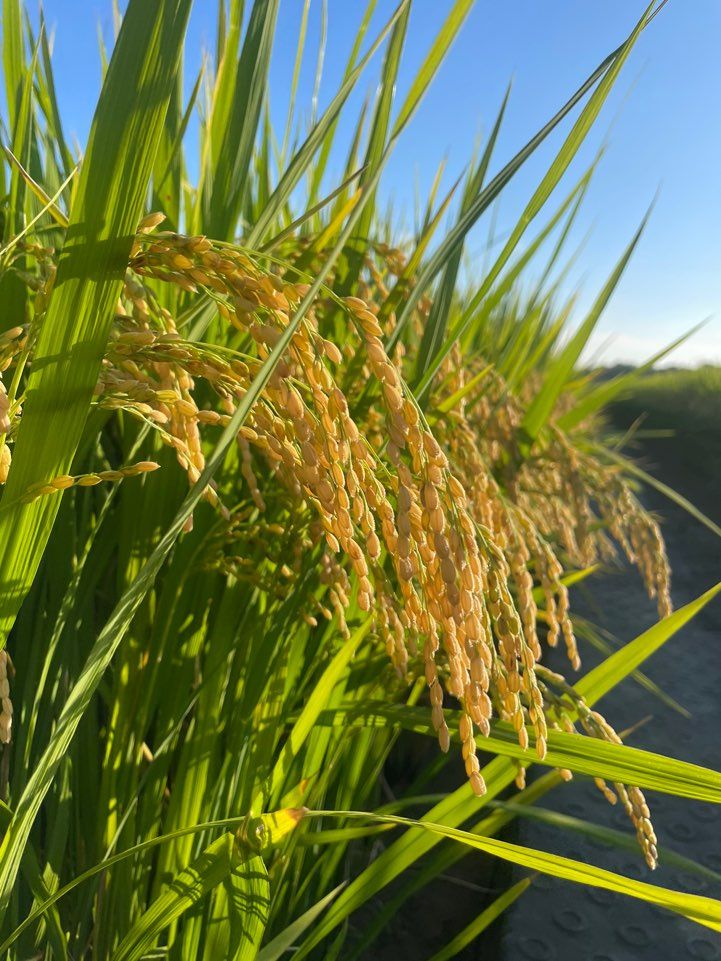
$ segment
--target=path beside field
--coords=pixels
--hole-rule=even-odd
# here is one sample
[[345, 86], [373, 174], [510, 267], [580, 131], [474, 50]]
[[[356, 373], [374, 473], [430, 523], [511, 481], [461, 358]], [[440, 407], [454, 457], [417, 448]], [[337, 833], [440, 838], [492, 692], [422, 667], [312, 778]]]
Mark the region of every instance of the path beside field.
[[[500, 942], [502, 961], [714, 961], [721, 958], [721, 936], [670, 913], [602, 891], [539, 878], [507, 915]], [[716, 769], [721, 768], [721, 603], [717, 600], [646, 663], [646, 674], [692, 713], [690, 720], [678, 715], [632, 681], [603, 700], [600, 708], [619, 731], [651, 715], [652, 719], [639, 730], [628, 743]], [[661, 516], [673, 572], [673, 597], [676, 607], [685, 604], [721, 578], [721, 540], [659, 494], [647, 492], [644, 502]], [[721, 898], [721, 887], [662, 864], [651, 874], [639, 856], [613, 850], [577, 835], [563, 837], [557, 830], [527, 820], [518, 826], [519, 842], [590, 862], [644, 881]], [[649, 793], [648, 798], [659, 842], [721, 873], [721, 807]], [[574, 609], [604, 627], [621, 640], [630, 640], [654, 621], [654, 610], [644, 596], [636, 572], [624, 570], [595, 578], [590, 597], [577, 589], [572, 600]], [[655, 474], [689, 498], [717, 522], [721, 524], [721, 504], [718, 494], [721, 472], [705, 462], [701, 471], [697, 467], [709, 450], [676, 440], [655, 440], [644, 445], [645, 463], [655, 464]], [[590, 781], [577, 781], [547, 796], [544, 807], [631, 832], [625, 813], [610, 807]], [[489, 955], [476, 946], [458, 958], [488, 961]], [[583, 671], [600, 659], [585, 647]]]

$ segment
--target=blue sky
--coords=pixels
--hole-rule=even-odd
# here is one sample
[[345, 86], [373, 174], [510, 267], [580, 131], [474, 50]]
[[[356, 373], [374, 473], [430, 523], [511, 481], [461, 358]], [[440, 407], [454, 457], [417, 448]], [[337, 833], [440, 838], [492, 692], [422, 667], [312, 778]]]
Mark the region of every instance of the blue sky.
[[[578, 317], [604, 281], [658, 189], [659, 195], [649, 226], [599, 328], [595, 342], [606, 360], [641, 360], [710, 314], [712, 321], [674, 356], [676, 363], [721, 362], [721, 127], [717, 115], [721, 96], [721, 73], [717, 65], [721, 18], [720, 0], [672, 0], [641, 37], [596, 127], [567, 177], [569, 188], [607, 138], [607, 152], [591, 186], [571, 242], [586, 241], [566, 284], [569, 291], [581, 285]], [[449, 186], [463, 169], [481, 133], [489, 129], [509, 80], [514, 80], [511, 97], [493, 168], [503, 165], [555, 111], [595, 67], [625, 37], [644, 8], [640, 0], [478, 0], [450, 54], [386, 170], [381, 192], [412, 223], [415, 194], [426, 194], [441, 158], [447, 157], [445, 181]], [[84, 143], [99, 83], [98, 24], [109, 39], [113, 35], [109, 0], [44, 0], [47, 21], [56, 28], [54, 55], [62, 111], [68, 132]], [[364, 4], [351, 0], [328, 0], [328, 37], [320, 95], [321, 108], [336, 89]], [[282, 127], [303, 0], [283, 0], [270, 80], [272, 112]], [[399, 91], [402, 95], [451, 5], [449, 0], [415, 0]], [[505, 191], [496, 217], [499, 234], [511, 226], [559, 147], [565, 127], [545, 144]], [[195, 0], [189, 35], [187, 74], [197, 68], [202, 47], [214, 44], [215, 0]], [[301, 79], [300, 101], [310, 104], [321, 9], [321, 0], [312, 0], [309, 59]], [[365, 77], [354, 103], [356, 109], [376, 78], [379, 58]], [[488, 230], [487, 219], [470, 239], [470, 252], [482, 250]], [[379, 28], [395, 4], [379, 0], [374, 22]]]

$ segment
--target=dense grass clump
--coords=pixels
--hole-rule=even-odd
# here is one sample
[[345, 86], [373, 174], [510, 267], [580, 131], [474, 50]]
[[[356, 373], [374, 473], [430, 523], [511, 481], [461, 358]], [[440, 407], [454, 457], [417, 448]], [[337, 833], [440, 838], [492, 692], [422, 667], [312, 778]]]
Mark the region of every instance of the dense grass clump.
[[[1, 936], [9, 957], [207, 958], [343, 957], [349, 917], [397, 878], [396, 905], [416, 887], [402, 872], [420, 859], [429, 884], [465, 845], [532, 869], [636, 896], [720, 929], [721, 905], [715, 900], [668, 890], [493, 838], [513, 814], [475, 815], [506, 788], [523, 805], [579, 773], [626, 810], [649, 869], [660, 858], [645, 789], [717, 802], [721, 778], [715, 772], [629, 748], [594, 705], [713, 597], [719, 586], [674, 614], [661, 528], [639, 502], [632, 473], [606, 443], [600, 414], [630, 380], [598, 384], [577, 372], [578, 359], [641, 234], [635, 236], [586, 318], [567, 336], [571, 304], [560, 304], [554, 278], [562, 241], [529, 295], [521, 272], [556, 229], [565, 238], [593, 170], [587, 171], [526, 248], [518, 246], [572, 161], [642, 28], [656, 15], [652, 4], [626, 41], [597, 68], [548, 125], [491, 178], [489, 172], [504, 105], [484, 151], [467, 172], [458, 200], [431, 197], [415, 237], [398, 245], [374, 204], [382, 168], [472, 5], [457, 0], [400, 105], [392, 103], [411, 4], [403, 2], [361, 55], [373, 19], [371, 3], [336, 97], [294, 144], [278, 145], [263, 99], [278, 3], [220, 4], [216, 56], [183, 105], [179, 67], [190, 0], [157, 5], [130, 0], [110, 61], [87, 148], [78, 166], [62, 135], [45, 29], [36, 38], [17, 0], [5, 0], [6, 194], [0, 286], [3, 308], [0, 407], [0, 624], [4, 632], [0, 679], [4, 839], [0, 848]], [[658, 607], [660, 622], [576, 683], [543, 666], [544, 645], [565, 644], [571, 672], [582, 665], [567, 587], [619, 553], [635, 566]], [[522, 163], [587, 94], [579, 115], [506, 244], [483, 276], [459, 283], [465, 237]], [[397, 734], [405, 728], [434, 738], [465, 780], [431, 807], [419, 784], [384, 807], [377, 782]], [[325, 172], [340, 110], [377, 50], [385, 48], [377, 99], [368, 123], [361, 116], [342, 181], [326, 191]], [[203, 100], [199, 181], [188, 183], [184, 133], [197, 99]], [[527, 885], [503, 894], [469, 930], [476, 937]], [[525, 770], [538, 762], [551, 770], [527, 789]], [[396, 831], [380, 855], [365, 839], [383, 840]], [[454, 218], [444, 237], [439, 227], [447, 210]]]

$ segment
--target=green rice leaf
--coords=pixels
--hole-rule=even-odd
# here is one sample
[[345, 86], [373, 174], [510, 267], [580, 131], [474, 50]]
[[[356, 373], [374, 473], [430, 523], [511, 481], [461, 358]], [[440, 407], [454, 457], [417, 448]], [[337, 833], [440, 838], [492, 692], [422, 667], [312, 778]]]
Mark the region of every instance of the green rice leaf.
[[57, 99], [47, 27], [42, 9], [40, 9], [40, 25], [39, 36], [42, 71], [38, 79], [38, 91], [40, 99], [52, 138], [60, 156], [63, 176], [67, 178], [76, 165], [66, 140]]
[[580, 396], [571, 409], [558, 418], [558, 425], [564, 430], [571, 430], [592, 414], [606, 407], [620, 396], [627, 392], [637, 383], [644, 373], [675, 350], [704, 326], [707, 321], [703, 321], [672, 342], [641, 365], [628, 372], [596, 385]]
[[[302, 944], [296, 954], [298, 961], [308, 955], [313, 948], [325, 938], [354, 911], [383, 889], [437, 844], [440, 838], [429, 833], [408, 832], [381, 851], [369, 866], [352, 880]], [[483, 775], [488, 789], [483, 798], [476, 798], [467, 782], [448, 795], [423, 816], [430, 821], [458, 826], [462, 824], [490, 800], [501, 792], [515, 778], [516, 768], [512, 763], [504, 758], [496, 758], [483, 768]]]
[[[326, 134], [310, 175], [309, 201], [313, 202], [317, 200], [320, 194], [321, 186], [326, 170], [329, 157], [334, 141], [339, 120], [337, 116]], [[367, 5], [353, 43], [343, 76], [343, 84], [352, 72], [357, 61], [359, 54], [377, 4], [377, 0], [368, 0]], [[354, 140], [358, 140], [363, 124], [363, 111], [357, 124]], [[397, 14], [406, 1], [402, 0], [401, 4], [396, 9]], [[352, 167], [359, 166], [354, 161]]]
[[[477, 736], [476, 741], [479, 749], [527, 763], [539, 763], [556, 768], [567, 768], [577, 773], [632, 785], [681, 797], [721, 804], [721, 773], [696, 765], [622, 744], [616, 744], [578, 734], [549, 730], [547, 754], [543, 761], [539, 761], [533, 750], [521, 750], [512, 726], [505, 722], [494, 722], [489, 737]], [[321, 723], [370, 726], [394, 726], [435, 737], [435, 732], [424, 709], [378, 703], [372, 706], [357, 706], [326, 712], [321, 716]], [[458, 715], [448, 710], [446, 715], [451, 731], [457, 730]], [[578, 689], [581, 694], [586, 688], [580, 683]]]
[[[365, 187], [380, 171], [388, 154], [387, 147], [388, 136], [391, 125], [391, 112], [411, 6], [405, 0], [400, 6], [399, 18], [395, 21], [386, 52], [370, 130], [364, 163], [365, 171], [360, 184]], [[367, 239], [375, 213], [375, 188], [371, 198], [358, 222], [357, 233], [360, 238]]]
[[[4, 153], [10, 162], [37, 198], [43, 205], [43, 209], [49, 213], [58, 225], [64, 228], [69, 227], [69, 220], [55, 202], [56, 198], [50, 197], [40, 185], [32, 178], [28, 172], [22, 165], [18, 159], [8, 147], [3, 146]], [[16, 242], [16, 237], [14, 237], [11, 243]], [[19, 237], [26, 231], [24, 229]], [[3, 250], [7, 249], [8, 244]]]
[[143, 209], [157, 138], [175, 78], [190, 0], [175, 0], [162, 6], [135, 0], [129, 6], [97, 108], [52, 296], [39, 335], [13, 460], [0, 511], [0, 644], [4, 641], [34, 577], [63, 495], [44, 496], [25, 504], [21, 499], [31, 485], [45, 482], [69, 470], [83, 430], [135, 230]]
[[[278, 12], [278, 0], [255, 0], [251, 11], [242, 49], [232, 80], [223, 89], [222, 113], [213, 115], [213, 129], [218, 147], [217, 159], [210, 183], [206, 184], [207, 194], [204, 229], [209, 235], [221, 240], [233, 240], [248, 184], [253, 147], [257, 133], [266, 86], [276, 19]], [[229, 58], [233, 48], [227, 43], [223, 65], [223, 78], [231, 76], [226, 70], [233, 71]]]
[[[368, 618], [347, 640], [322, 674], [305, 704], [302, 712], [291, 730], [274, 767], [268, 792], [272, 798], [282, 786], [291, 764], [300, 751], [306, 739], [314, 727], [321, 713], [326, 707], [335, 686], [343, 675], [362, 640], [366, 638], [372, 626], [372, 619]], [[260, 798], [250, 808], [256, 810]]]
[[[563, 832], [572, 831], [592, 840], [601, 842], [609, 846], [637, 853], [638, 843], [635, 837], [627, 832], [620, 831], [562, 813], [533, 805], [526, 805], [503, 801], [493, 801], [491, 805], [521, 817], [536, 821], [557, 828]], [[682, 869], [686, 872], [717, 884], [721, 883], [721, 875], [697, 862], [663, 846], [659, 846], [659, 862], [668, 865]]]
[[673, 890], [628, 878], [603, 869], [554, 854], [475, 834], [428, 821], [418, 821], [391, 815], [376, 815], [358, 812], [311, 811], [308, 817], [337, 817], [367, 820], [372, 823], [384, 821], [433, 833], [531, 870], [562, 879], [623, 894], [670, 910], [708, 928], [721, 932], [721, 901]]
[[[424, 329], [419, 352], [417, 367], [418, 374], [425, 373], [429, 360], [444, 341], [463, 253], [463, 240], [450, 257], [445, 267]], [[505, 114], [511, 89], [509, 84], [477, 167], [469, 174], [458, 217], [462, 218], [469, 210], [476, 196], [481, 192]]]
[[404, 128], [413, 115], [439, 68], [446, 58], [451, 46], [473, 6], [476, 0], [455, 0], [455, 1], [440, 30], [436, 33], [433, 42], [422, 63], [400, 108], [394, 124], [394, 133], [398, 132]]
[[10, 131], [15, 130], [19, 111], [19, 106], [25, 79], [25, 60], [22, 27], [22, 9], [20, 0], [3, 0], [2, 9], [2, 49], [5, 95], [8, 113], [8, 126]]
[[[47, 900], [50, 895], [33, 847], [29, 843], [24, 853], [22, 865], [22, 872], [26, 879], [36, 903], [41, 904]], [[44, 912], [45, 936], [58, 961], [65, 961], [68, 957], [67, 941], [58, 912], [54, 905], [50, 905]], [[4, 831], [10, 822], [12, 815], [12, 811], [4, 802], [0, 802], [0, 826]]]
[[270, 904], [270, 885], [267, 868], [261, 856], [256, 856], [248, 860], [244, 859], [213, 892], [213, 907], [206, 931], [204, 953], [204, 961], [214, 961], [218, 958], [227, 958], [231, 961], [253, 961], [257, 956], [267, 926]]

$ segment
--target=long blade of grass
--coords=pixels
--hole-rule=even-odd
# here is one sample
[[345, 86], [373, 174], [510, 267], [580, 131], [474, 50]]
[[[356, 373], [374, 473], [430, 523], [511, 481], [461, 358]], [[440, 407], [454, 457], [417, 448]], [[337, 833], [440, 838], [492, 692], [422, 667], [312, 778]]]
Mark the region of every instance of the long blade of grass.
[[[410, 4], [405, 6], [391, 38], [383, 70], [380, 89], [370, 132], [366, 160], [369, 171], [374, 173], [382, 167], [388, 154], [387, 148], [396, 141], [409, 122], [422, 100], [471, 8], [475, 0], [455, 0], [442, 27], [435, 36], [432, 44], [414, 78], [394, 122], [391, 124], [391, 111], [410, 11]], [[358, 234], [362, 239], [369, 235], [374, 215], [375, 199], [372, 197], [358, 226]]]
[[394, 125], [394, 134], [403, 129], [412, 117], [439, 68], [445, 59], [451, 46], [473, 6], [475, 0], [455, 0], [440, 30], [435, 34], [433, 42], [414, 78], [410, 88], [398, 112]]
[[[217, 163], [209, 187], [209, 201], [206, 210], [205, 230], [213, 237], [223, 240], [233, 240], [247, 188], [253, 148], [257, 134], [266, 87], [276, 19], [278, 12], [278, 0], [255, 0], [251, 11], [241, 54], [238, 61], [231, 93], [233, 99], [226, 107], [227, 125], [216, 129], [220, 138]], [[229, 55], [226, 47], [224, 65]]]
[[[517, 816], [537, 821], [564, 831], [571, 831], [596, 841], [600, 841], [609, 846], [635, 852], [639, 849], [636, 838], [627, 832], [623, 832], [562, 813], [531, 805], [524, 805], [503, 801], [493, 801], [490, 805], [510, 812]], [[680, 868], [686, 872], [717, 884], [721, 883], [721, 875], [697, 862], [663, 846], [659, 846], [659, 863]]]
[[[381, 933], [384, 927], [410, 897], [433, 882], [470, 853], [459, 845], [440, 845], [441, 839], [431, 839], [428, 856], [415, 872], [408, 872], [393, 895], [385, 898], [383, 907], [364, 932], [370, 943]], [[513, 795], [517, 804], [531, 804], [561, 782], [558, 772], [549, 772], [534, 781], [529, 787]], [[468, 828], [471, 833], [492, 836], [496, 835], [513, 820], [513, 815], [495, 807], [492, 812]], [[508, 785], [514, 780], [516, 770], [510, 762], [503, 759], [495, 759], [484, 771], [484, 778], [489, 768], [494, 767], [496, 779]], [[410, 844], [418, 841], [418, 832], [407, 832], [397, 844]], [[455, 819], [451, 821], [444, 819], [443, 823], [453, 826], [461, 826], [462, 822]], [[440, 820], [429, 812], [426, 819], [436, 821]], [[356, 953], [348, 961], [357, 961]]]
[[[425, 372], [429, 360], [444, 341], [463, 253], [463, 240], [453, 252], [446, 265], [434, 299], [428, 319], [425, 325], [418, 356], [417, 370], [420, 375]], [[509, 85], [476, 169], [469, 176], [458, 217], [462, 218], [469, 210], [474, 200], [482, 190], [485, 179], [500, 131], [510, 95]]]
[[[429, 834], [424, 835], [419, 832], [406, 832], [403, 836], [380, 853], [368, 867], [351, 881], [317, 926], [312, 930], [297, 952], [298, 961], [306, 956], [354, 911], [383, 889], [437, 844], [439, 839]], [[481, 798], [475, 797], [467, 783], [446, 796], [424, 816], [437, 823], [461, 825], [477, 811], [503, 790], [515, 778], [516, 770], [512, 763], [504, 758], [496, 758], [482, 770], [488, 789], [487, 794]]]
[[[325, 708], [336, 684], [346, 670], [359, 645], [368, 634], [372, 625], [372, 619], [368, 618], [351, 636], [344, 644], [320, 677], [308, 699], [300, 715], [291, 730], [273, 769], [268, 794], [272, 797], [281, 786], [295, 757], [299, 752], [304, 742], [314, 727], [321, 713]], [[251, 809], [255, 811], [261, 798], [257, 798]]]
[[[69, 220], [55, 202], [56, 198], [51, 198], [38, 183], [34, 180], [23, 166], [20, 161], [7, 146], [3, 145], [4, 152], [13, 167], [17, 170], [21, 177], [30, 188], [33, 193], [41, 203], [45, 211], [49, 212], [57, 224], [64, 228], [69, 227]], [[18, 236], [22, 235], [32, 224], [31, 221]], [[63, 189], [72, 175], [73, 171], [63, 185]], [[13, 241], [17, 240], [14, 236]]]
[[[154, 177], [153, 188], [155, 195], [162, 199], [164, 186], [175, 168], [179, 178], [182, 173], [182, 144], [194, 111], [200, 91], [206, 64], [202, 64], [199, 70], [184, 112], [181, 118], [173, 141], [168, 149], [166, 162], [159, 176]], [[166, 205], [160, 204], [163, 209]]]
[[[616, 744], [581, 735], [551, 730], [548, 739], [548, 752], [543, 761], [538, 761], [533, 751], [521, 749], [511, 725], [504, 722], [495, 722], [488, 737], [477, 736], [478, 749], [528, 763], [541, 763], [551, 767], [570, 770], [588, 776], [628, 784], [681, 797], [721, 804], [721, 773], [710, 769], [622, 744]], [[381, 704], [360, 708], [356, 705], [347, 709], [324, 712], [319, 723], [342, 725], [383, 726], [390, 725], [434, 737], [435, 733], [423, 709]], [[447, 711], [449, 726], [456, 725], [459, 718], [454, 712]]]
[[[45, 902], [50, 895], [34, 850], [32, 846], [28, 846], [24, 854], [22, 870], [36, 903], [41, 904]], [[43, 912], [46, 929], [45, 935], [56, 958], [63, 961], [68, 958], [68, 952], [67, 941], [57, 909], [51, 905]], [[4, 802], [0, 802], [0, 825], [5, 830], [12, 817], [12, 811]]]
[[[241, 863], [224, 883], [230, 915], [230, 923], [228, 933], [228, 956], [234, 961], [255, 961], [267, 927], [270, 908], [270, 883], [267, 869], [261, 856], [257, 856]], [[218, 956], [211, 953], [210, 958]]]
[[288, 97], [289, 102], [286, 122], [280, 150], [281, 160], [285, 159], [293, 128], [293, 124], [297, 99], [298, 85], [301, 67], [303, 62], [306, 39], [310, 5], [310, 0], [304, 0], [298, 37], [292, 77]]
[[372, 823], [384, 821], [437, 834], [531, 870], [562, 879], [623, 894], [668, 909], [712, 930], [721, 931], [721, 902], [715, 899], [689, 894], [634, 880], [603, 869], [554, 854], [444, 826], [427, 821], [419, 821], [392, 815], [374, 815], [358, 812], [310, 811], [307, 817], [339, 817], [366, 820]]
[[628, 372], [596, 385], [580, 396], [571, 409], [558, 418], [558, 426], [565, 430], [572, 430], [592, 414], [603, 409], [635, 385], [644, 374], [700, 330], [708, 322], [705, 320], [695, 326], [658, 352], [641, 365]]
[[[335, 118], [325, 136], [312, 170], [310, 171], [311, 181], [309, 191], [309, 198], [311, 202], [317, 201], [338, 125], [339, 117]], [[353, 43], [343, 76], [343, 83], [345, 82], [353, 70], [357, 60], [374, 12], [377, 5], [377, 0], [369, 0]], [[362, 113], [356, 127], [356, 138], [359, 134], [362, 123]]]
[[38, 88], [40, 99], [53, 142], [60, 156], [62, 173], [64, 177], [69, 177], [71, 172], [76, 165], [66, 140], [57, 99], [47, 28], [43, 12], [41, 8], [39, 36], [42, 71], [38, 79]]
[[260, 249], [264, 252], [270, 252], [283, 242], [291, 237], [301, 227], [310, 220], [338, 196], [343, 193], [350, 184], [357, 180], [362, 171], [362, 167], [350, 175], [326, 197], [317, 202], [277, 234], [261, 245]]
[[0, 257], [8, 252], [22, 240], [37, 222], [46, 213], [50, 213], [56, 221], [58, 215], [65, 217], [56, 205], [56, 202], [78, 169], [76, 168], [71, 171], [69, 176], [60, 186], [53, 197], [48, 197], [47, 201], [34, 217], [29, 221], [20, 233], [15, 235], [7, 244], [0, 249]]
[[[645, 674], [639, 670], [635, 670], [629, 675], [635, 682], [661, 701], [664, 705], [687, 719], [692, 717], [691, 713], [668, 694]], [[576, 635], [581, 638], [601, 652], [606, 658], [614, 652], [614, 648], [591, 623], [574, 615], [573, 622]]]
[[[410, 3], [404, 1], [394, 25], [388, 44], [381, 74], [381, 80], [376, 99], [364, 162], [365, 174], [361, 181], [362, 186], [368, 184], [382, 166], [386, 153], [386, 148], [391, 122], [391, 112], [410, 11]], [[360, 238], [368, 238], [375, 213], [375, 193], [358, 222], [358, 234]]]
[[39, 335], [14, 457], [0, 512], [0, 643], [3, 643], [34, 577], [60, 505], [60, 494], [22, 503], [21, 498], [30, 486], [68, 472], [79, 441], [94, 389], [134, 233], [143, 208], [154, 155], [154, 142], [161, 126], [173, 84], [191, 0], [176, 0], [164, 5], [151, 5], [135, 0], [129, 6], [98, 105], [87, 152], [80, 176], [54, 289]]
[[22, 27], [22, 10], [20, 0], [3, 0], [2, 13], [2, 51], [5, 86], [5, 95], [8, 113], [8, 126], [11, 131], [15, 129], [25, 76], [25, 62]]

